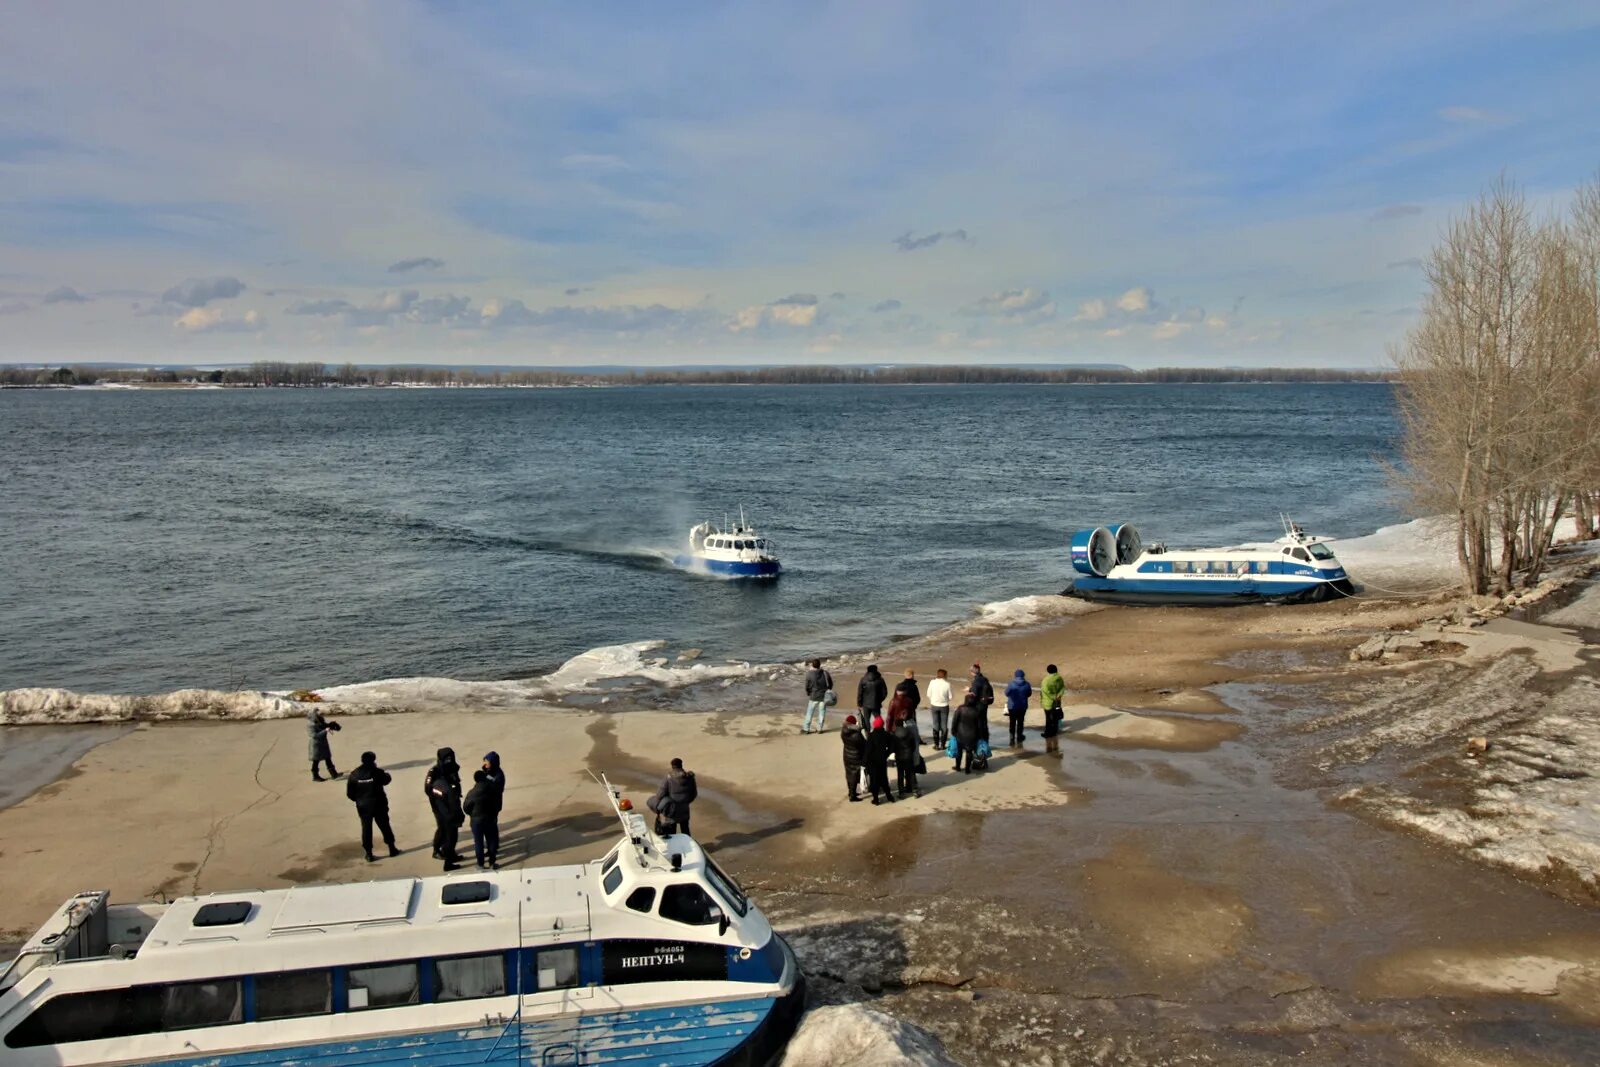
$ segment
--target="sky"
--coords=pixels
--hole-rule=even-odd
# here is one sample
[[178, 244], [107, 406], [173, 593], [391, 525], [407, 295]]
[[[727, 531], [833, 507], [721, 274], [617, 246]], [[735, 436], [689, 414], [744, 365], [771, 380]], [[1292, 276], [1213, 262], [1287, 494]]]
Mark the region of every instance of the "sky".
[[267, 359], [452, 364], [1117, 363], [1133, 366], [1380, 366], [1414, 319], [1425, 288], [1420, 264], [1446, 223], [1503, 172], [1550, 213], [1600, 167], [1600, 5], [1590, 3], [955, 3], [555, 4], [327, 0], [237, 4], [10, 1], [0, 7], [0, 362], [100, 360], [211, 364]]

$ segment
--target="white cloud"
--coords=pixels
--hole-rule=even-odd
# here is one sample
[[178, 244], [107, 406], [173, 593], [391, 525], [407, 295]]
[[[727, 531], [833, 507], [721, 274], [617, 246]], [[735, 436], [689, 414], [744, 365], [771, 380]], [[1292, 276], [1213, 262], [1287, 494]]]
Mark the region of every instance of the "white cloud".
[[1187, 331], [1190, 327], [1190, 323], [1169, 320], [1158, 324], [1152, 332], [1151, 337], [1156, 340], [1168, 340], [1178, 337]]
[[47, 293], [42, 299], [42, 303], [46, 305], [61, 303], [71, 303], [75, 304], [86, 302], [90, 299], [69, 286], [61, 286]]
[[257, 310], [249, 310], [242, 317], [230, 318], [221, 308], [195, 307], [185, 312], [174, 321], [174, 326], [193, 333], [229, 332], [240, 333], [258, 332], [266, 328], [266, 321]]
[[752, 332], [771, 326], [794, 328], [809, 328], [817, 324], [821, 316], [820, 302], [813, 293], [795, 293], [765, 305], [752, 305], [738, 310], [726, 323], [727, 331], [734, 333]]
[[1074, 321], [1096, 322], [1105, 319], [1107, 314], [1107, 306], [1103, 300], [1097, 298], [1083, 302], [1080, 306]]
[[960, 314], [977, 317], [997, 317], [1009, 320], [1050, 318], [1055, 315], [1056, 307], [1048, 292], [1031, 287], [997, 292], [983, 297], [961, 309]]
[[1135, 313], [1147, 311], [1151, 307], [1153, 299], [1153, 293], [1148, 287], [1139, 286], [1126, 290], [1117, 300], [1115, 305], [1124, 312]]
[[1211, 329], [1224, 329], [1228, 327], [1229, 323], [1228, 319], [1220, 315], [1211, 315], [1204, 320], [1204, 324]]

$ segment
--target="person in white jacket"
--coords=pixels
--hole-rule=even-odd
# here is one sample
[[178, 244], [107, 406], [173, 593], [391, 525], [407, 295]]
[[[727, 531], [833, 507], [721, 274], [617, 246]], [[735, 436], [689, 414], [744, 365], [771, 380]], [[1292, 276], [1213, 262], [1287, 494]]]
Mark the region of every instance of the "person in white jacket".
[[936, 671], [936, 676], [928, 685], [927, 693], [932, 719], [933, 743], [936, 748], [942, 748], [947, 744], [949, 736], [949, 718], [952, 690], [948, 678], [948, 672], [941, 668]]

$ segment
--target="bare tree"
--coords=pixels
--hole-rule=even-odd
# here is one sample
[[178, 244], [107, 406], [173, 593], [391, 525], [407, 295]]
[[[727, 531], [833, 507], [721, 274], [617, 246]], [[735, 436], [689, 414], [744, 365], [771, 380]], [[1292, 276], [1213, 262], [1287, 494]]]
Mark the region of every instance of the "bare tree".
[[[1519, 574], [1526, 585], [1537, 581], [1557, 525], [1572, 501], [1594, 487], [1596, 359], [1600, 340], [1594, 251], [1600, 244], [1583, 236], [1586, 223], [1533, 225], [1523, 193], [1502, 177], [1461, 217], [1452, 222], [1425, 266], [1430, 289], [1421, 321], [1392, 355], [1400, 371], [1400, 406], [1404, 429], [1405, 485], [1419, 511], [1453, 514], [1464, 585], [1471, 592], [1510, 589]], [[1580, 197], [1578, 213], [1589, 211], [1600, 236], [1600, 196], [1591, 188]]]

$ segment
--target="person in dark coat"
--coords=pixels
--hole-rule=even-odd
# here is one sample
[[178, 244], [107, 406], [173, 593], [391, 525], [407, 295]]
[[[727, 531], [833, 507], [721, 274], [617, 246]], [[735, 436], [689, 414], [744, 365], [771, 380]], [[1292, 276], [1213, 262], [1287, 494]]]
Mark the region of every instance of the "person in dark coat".
[[903, 798], [909, 795], [921, 797], [917, 779], [917, 764], [921, 757], [919, 752], [920, 742], [912, 720], [902, 720], [892, 732], [896, 760], [898, 796]]
[[460, 867], [460, 858], [456, 848], [460, 828], [465, 820], [462, 804], [462, 793], [459, 767], [452, 748], [442, 747], [436, 752], [436, 762], [425, 775], [424, 787], [436, 824], [433, 856], [443, 861], [443, 870], [449, 871]]
[[886, 683], [875, 664], [867, 667], [865, 673], [858, 684], [858, 695], [857, 704], [858, 712], [862, 713], [862, 722], [869, 722], [882, 711], [888, 692]]
[[[907, 669], [904, 677], [895, 687], [894, 696], [901, 701], [904, 709], [902, 717], [908, 720], [917, 744], [921, 744], [920, 733], [916, 713], [921, 701], [922, 695], [913, 670]], [[895, 723], [891, 722], [891, 731]]]
[[334, 767], [328, 735], [330, 731], [338, 732], [341, 728], [340, 724], [326, 719], [319, 708], [313, 707], [307, 712], [307, 719], [312, 781], [324, 781], [319, 772], [319, 764], [325, 762], [331, 779], [336, 779], [342, 776]]
[[867, 742], [866, 735], [858, 724], [856, 716], [850, 715], [846, 719], [841, 731], [844, 765], [848, 799], [853, 803], [862, 800], [859, 790], [861, 772], [865, 764], [867, 753]]
[[[821, 659], [811, 659], [804, 683], [807, 700], [807, 706], [801, 733], [820, 733], [824, 732], [828, 693], [833, 690], [833, 680], [831, 675], [822, 665]], [[813, 730], [813, 719], [816, 725]]]
[[983, 709], [986, 718], [988, 710], [992, 705], [995, 699], [994, 687], [983, 673], [979, 664], [973, 663], [973, 674], [968, 688], [978, 699], [979, 706]]
[[1007, 686], [1006, 693], [1010, 743], [1012, 747], [1020, 746], [1025, 739], [1024, 724], [1028, 704], [1033, 692], [1033, 687], [1026, 679], [1024, 670], [1019, 668], [1014, 673], [1013, 679]]
[[968, 691], [977, 697], [977, 704], [981, 712], [979, 727], [979, 738], [986, 742], [990, 740], [989, 723], [989, 711], [995, 699], [993, 686], [982, 672], [980, 664], [973, 663], [973, 674]]
[[892, 803], [896, 801], [888, 781], [888, 758], [894, 747], [893, 739], [885, 727], [883, 719], [880, 715], [872, 720], [872, 728], [867, 740], [866, 764], [869, 789], [872, 795], [872, 804], [880, 804], [880, 796]]
[[690, 834], [690, 807], [698, 794], [697, 785], [694, 773], [686, 771], [681, 758], [673, 758], [670, 763], [670, 771], [649, 804], [657, 816], [656, 833], [663, 835], [677, 833]]
[[958, 746], [954, 770], [970, 773], [978, 742], [983, 735], [986, 717], [977, 697], [969, 691], [963, 703], [952, 713], [952, 734]]
[[375, 753], [368, 751], [361, 754], [359, 768], [347, 778], [347, 798], [355, 803], [361, 827], [361, 842], [367, 862], [374, 862], [372, 830], [375, 822], [392, 857], [400, 855], [390, 823], [385, 787], [392, 782], [391, 775], [377, 766]]
[[462, 802], [463, 811], [469, 819], [474, 842], [476, 864], [479, 869], [498, 869], [497, 859], [499, 839], [498, 818], [503, 802], [502, 787], [485, 767], [474, 772], [474, 785]]
[[481, 768], [486, 773], [486, 779], [495, 790], [501, 795], [503, 805], [503, 796], [506, 786], [506, 777], [501, 766], [500, 758], [497, 752], [491, 751], [484, 755]]

